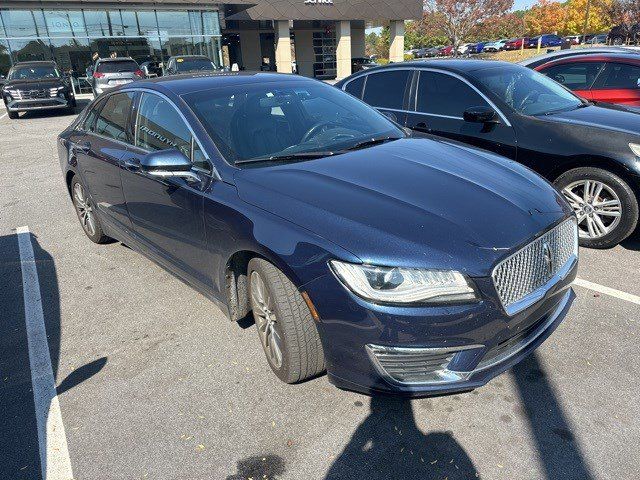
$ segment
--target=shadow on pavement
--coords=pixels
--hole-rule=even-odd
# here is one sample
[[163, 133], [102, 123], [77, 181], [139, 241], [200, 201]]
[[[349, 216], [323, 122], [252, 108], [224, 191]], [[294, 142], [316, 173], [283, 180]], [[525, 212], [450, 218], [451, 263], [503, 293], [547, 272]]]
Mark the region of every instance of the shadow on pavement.
[[92, 101], [88, 99], [77, 99], [77, 106], [74, 113], [64, 109], [38, 110], [34, 110], [21, 113], [18, 119], [12, 121], [22, 121], [37, 118], [41, 118], [60, 117], [61, 119], [68, 118], [72, 119], [79, 113]]
[[285, 462], [281, 457], [271, 454], [257, 455], [240, 460], [237, 465], [237, 473], [226, 477], [226, 480], [246, 480], [250, 479], [261, 480], [274, 480], [285, 473]]
[[594, 478], [590, 472], [561, 406], [552, 386], [549, 381], [536, 353], [535, 352], [513, 368], [513, 373], [520, 396], [525, 416], [530, 424], [537, 450], [546, 474], [544, 478], [551, 480], [561, 479], [566, 480], [590, 480]]
[[[26, 327], [19, 248], [17, 235], [0, 236], [0, 318], [0, 459], [0, 479], [30, 479], [39, 479], [41, 468], [37, 427], [34, 404]], [[61, 326], [59, 290], [55, 264], [50, 254], [39, 246], [36, 236], [30, 235], [36, 262], [46, 331], [53, 374], [56, 380], [59, 363]], [[58, 392], [66, 391], [98, 372], [106, 363], [106, 358], [101, 358], [72, 372], [60, 385]]]
[[379, 396], [370, 398], [370, 414], [357, 428], [348, 444], [330, 468], [325, 480], [349, 479], [386, 480], [399, 478], [408, 479], [435, 479], [464, 480], [480, 478], [470, 458], [450, 432], [433, 432], [426, 434], [421, 431], [416, 424], [410, 400]]

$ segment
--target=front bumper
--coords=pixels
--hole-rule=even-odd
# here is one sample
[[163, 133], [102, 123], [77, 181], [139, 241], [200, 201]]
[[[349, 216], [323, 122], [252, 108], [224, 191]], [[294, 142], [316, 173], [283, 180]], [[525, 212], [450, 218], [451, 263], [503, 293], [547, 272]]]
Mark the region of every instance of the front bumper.
[[18, 100], [9, 100], [5, 99], [5, 103], [8, 110], [14, 112], [53, 109], [65, 108], [72, 105], [73, 100], [68, 98], [54, 97], [49, 98]]
[[[330, 273], [303, 286], [312, 300], [321, 318], [318, 326], [324, 349], [329, 380], [338, 387], [367, 394], [385, 393], [413, 397], [440, 395], [471, 390], [483, 385], [520, 361], [539, 346], [564, 319], [575, 297], [570, 286], [576, 275], [577, 267], [576, 261], [557, 282], [534, 304], [511, 316], [507, 315], [500, 304], [491, 278], [474, 279], [483, 299], [475, 304], [425, 307], [396, 307], [372, 305], [350, 294]], [[434, 375], [418, 381], [397, 368], [402, 365], [424, 365], [429, 363], [446, 365]], [[415, 353], [419, 356], [414, 358], [407, 356]]]

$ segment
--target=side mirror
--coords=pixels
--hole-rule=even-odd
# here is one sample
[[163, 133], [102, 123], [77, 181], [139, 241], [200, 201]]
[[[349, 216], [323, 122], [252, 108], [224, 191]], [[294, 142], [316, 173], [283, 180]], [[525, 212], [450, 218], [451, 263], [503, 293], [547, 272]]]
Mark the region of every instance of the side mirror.
[[492, 108], [485, 106], [480, 106], [476, 107], [471, 107], [464, 111], [463, 115], [463, 119], [468, 122], [488, 124], [489, 123], [499, 123], [498, 115]]
[[165, 178], [172, 177], [180, 177], [197, 181], [201, 180], [196, 174], [192, 172], [192, 163], [183, 153], [176, 149], [168, 149], [149, 153], [140, 159], [140, 169], [147, 174], [152, 176]]

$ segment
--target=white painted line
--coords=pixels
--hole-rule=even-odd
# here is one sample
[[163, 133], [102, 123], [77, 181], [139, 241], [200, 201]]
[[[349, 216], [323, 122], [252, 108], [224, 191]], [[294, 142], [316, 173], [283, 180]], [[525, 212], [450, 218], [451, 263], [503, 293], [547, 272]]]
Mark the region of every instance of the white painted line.
[[2, 114], [4, 115], [0, 115], [0, 120], [6, 116], [7, 116], [7, 113]]
[[638, 305], [640, 305], [640, 296], [638, 296], [608, 287], [604, 286], [594, 283], [578, 278], [576, 278], [573, 283], [576, 285], [607, 295]]
[[17, 229], [22, 277], [26, 327], [33, 392], [37, 425], [42, 478], [48, 480], [72, 480], [73, 477], [67, 442], [53, 375], [42, 306], [42, 301], [33, 248], [31, 243], [29, 229], [25, 226]]

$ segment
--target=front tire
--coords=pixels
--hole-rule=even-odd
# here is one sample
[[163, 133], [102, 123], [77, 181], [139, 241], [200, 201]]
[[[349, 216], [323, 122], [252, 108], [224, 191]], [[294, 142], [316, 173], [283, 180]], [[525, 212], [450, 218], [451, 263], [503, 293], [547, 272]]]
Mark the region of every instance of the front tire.
[[638, 200], [632, 188], [620, 177], [606, 170], [590, 167], [584, 167], [568, 171], [561, 175], [554, 183], [572, 206], [578, 218], [579, 242], [581, 246], [592, 248], [610, 248], [621, 242], [633, 233], [637, 225], [639, 212]]
[[19, 112], [15, 111], [11, 111], [7, 109], [8, 118], [11, 119], [18, 119], [19, 117]]
[[286, 383], [297, 383], [318, 375], [325, 370], [324, 356], [318, 332], [310, 311], [300, 293], [286, 276], [270, 263], [262, 259], [254, 258], [249, 262], [248, 269], [250, 301], [258, 334], [270, 367], [279, 379]]
[[71, 189], [72, 201], [84, 232], [91, 241], [98, 244], [107, 243], [112, 239], [105, 235], [101, 224], [95, 210], [94, 205], [85, 188], [76, 175], [71, 182]]

